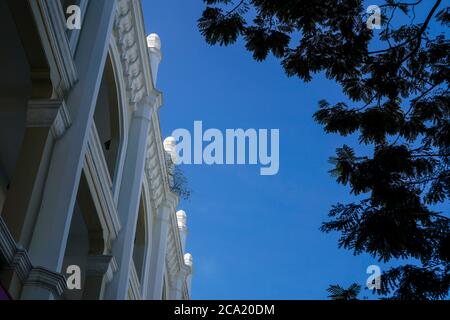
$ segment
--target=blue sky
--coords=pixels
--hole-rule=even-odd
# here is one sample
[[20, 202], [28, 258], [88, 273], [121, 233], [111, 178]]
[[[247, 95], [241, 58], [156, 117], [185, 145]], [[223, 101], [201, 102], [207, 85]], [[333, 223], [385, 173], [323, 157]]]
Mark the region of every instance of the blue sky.
[[256, 63], [240, 43], [230, 47], [212, 47], [207, 45], [196, 28], [196, 20], [201, 16], [203, 1], [170, 0], [145, 0], [143, 4], [147, 33], [156, 32], [161, 36], [164, 57], [159, 72], [158, 88], [164, 92], [164, 106], [160, 113], [164, 137], [169, 136], [174, 129], [183, 128], [192, 130], [194, 121], [201, 120], [205, 129], [216, 128], [223, 130], [230, 128], [280, 129], [280, 173], [271, 177], [260, 176], [258, 166], [182, 166], [193, 192], [190, 200], [181, 203], [180, 208], [187, 212], [189, 226], [188, 251], [194, 255], [195, 273], [193, 283], [193, 299], [327, 299], [327, 286], [337, 283], [347, 286], [354, 282], [365, 284], [367, 277], [366, 268], [377, 261], [365, 255], [356, 257], [350, 252], [337, 248], [337, 234], [322, 234], [319, 229], [332, 205], [338, 202], [348, 203], [354, 200], [345, 187], [337, 184], [329, 174], [328, 158], [335, 154], [335, 149], [345, 143], [356, 145], [355, 138], [345, 139], [324, 133], [322, 128], [311, 117], [317, 109], [317, 101], [326, 98], [333, 103], [343, 99], [340, 87], [318, 75], [313, 82], [306, 84], [295, 78], [287, 78], [277, 60], [272, 58], [263, 63]]

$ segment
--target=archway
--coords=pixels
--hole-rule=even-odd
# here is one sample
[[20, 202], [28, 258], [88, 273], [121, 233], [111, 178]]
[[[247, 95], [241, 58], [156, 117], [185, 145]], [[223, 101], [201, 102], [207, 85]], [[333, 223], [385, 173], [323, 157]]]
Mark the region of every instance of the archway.
[[53, 93], [53, 89], [47, 57], [30, 7], [27, 1], [0, 1], [0, 35], [3, 41], [9, 44], [0, 50], [0, 69], [8, 76], [0, 78], [0, 213], [14, 239], [24, 247], [28, 247], [37, 213], [39, 209], [39, 192], [44, 182], [46, 169], [42, 160], [49, 156], [50, 128], [51, 124], [44, 121], [38, 123], [34, 122], [42, 113], [40, 109], [33, 106], [43, 106], [51, 100]]
[[136, 227], [136, 232], [133, 253], [133, 260], [140, 283], [143, 285], [144, 276], [148, 242], [147, 221], [148, 218], [146, 214], [144, 195], [142, 193], [141, 197], [139, 209], [138, 219]]
[[102, 147], [104, 156], [107, 164], [111, 179], [114, 182], [117, 176], [122, 138], [121, 121], [121, 111], [119, 107], [119, 97], [114, 70], [110, 54], [108, 55], [98, 96], [94, 117], [95, 124]]
[[[0, 185], [0, 211], [2, 213], [15, 171], [26, 129], [26, 121], [27, 103], [31, 96], [31, 73], [26, 52], [22, 45], [22, 41], [19, 31], [16, 27], [16, 23], [6, 1], [0, 1], [0, 36], [7, 46], [3, 46], [0, 52], [0, 68], [4, 74], [9, 76], [0, 77]], [[9, 228], [13, 229], [14, 222], [10, 221], [5, 221]]]
[[107, 281], [106, 276], [111, 258], [111, 256], [106, 255], [106, 245], [105, 232], [96, 209], [90, 189], [84, 172], [81, 177], [75, 206], [70, 229], [63, 265], [64, 272], [74, 266], [81, 271], [80, 287], [69, 290], [64, 294], [64, 298], [68, 300], [98, 300], [102, 299], [105, 286]]
[[[60, 101], [53, 100], [53, 87], [50, 75], [51, 71], [33, 12], [28, 1], [2, 0], [0, 4], [0, 35], [4, 43], [8, 43], [0, 51], [0, 68], [6, 76], [0, 79], [0, 215], [17, 244], [27, 249], [29, 245], [40, 206], [41, 194], [45, 181], [47, 170], [46, 160], [51, 155], [52, 134], [50, 129], [53, 123], [50, 116], [45, 117], [43, 110], [57, 109], [61, 105]], [[13, 298], [18, 298], [22, 288], [22, 280], [12, 262], [7, 260], [8, 268], [0, 267], [0, 273], [1, 281]]]

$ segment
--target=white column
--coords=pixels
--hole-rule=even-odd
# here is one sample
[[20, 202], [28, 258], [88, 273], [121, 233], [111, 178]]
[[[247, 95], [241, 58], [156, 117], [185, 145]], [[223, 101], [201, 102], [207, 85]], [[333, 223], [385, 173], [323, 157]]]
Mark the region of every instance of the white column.
[[182, 210], [181, 210], [176, 213], [177, 217], [178, 228], [179, 230], [183, 254], [184, 254], [186, 245], [187, 235], [188, 237], [187, 217], [186, 212]]
[[162, 60], [161, 44], [161, 40], [157, 34], [153, 33], [148, 36], [147, 39], [148, 50], [151, 69], [153, 84], [155, 88], [157, 83], [157, 78], [159, 66]]
[[130, 268], [133, 256], [133, 251], [139, 207], [143, 181], [147, 147], [152, 115], [156, 106], [156, 99], [148, 99], [145, 100], [145, 104], [139, 105], [133, 115], [129, 135], [129, 140], [118, 204], [118, 212], [123, 227], [113, 245], [113, 255], [115, 256], [119, 270], [115, 275], [113, 281], [107, 286], [105, 298], [109, 300], [125, 300], [127, 296]]
[[[55, 145], [50, 164], [49, 172], [43, 194], [41, 208], [29, 250], [30, 256], [35, 265], [46, 267], [53, 271], [61, 271], [70, 225], [86, 149], [88, 133], [92, 124], [95, 107], [104, 67], [115, 14], [116, 1], [104, 0], [90, 1], [83, 26], [75, 59], [79, 80], [69, 95], [66, 102], [73, 121], [72, 126], [60, 140]], [[23, 295], [32, 296], [33, 287], [26, 287]], [[37, 298], [41, 297], [40, 293], [36, 292]]]
[[175, 209], [178, 204], [178, 198], [170, 192], [165, 201], [158, 209], [152, 232], [152, 249], [148, 281], [147, 300], [160, 300], [162, 299], [165, 265], [167, 249], [167, 241], [170, 224], [170, 215], [175, 214]]

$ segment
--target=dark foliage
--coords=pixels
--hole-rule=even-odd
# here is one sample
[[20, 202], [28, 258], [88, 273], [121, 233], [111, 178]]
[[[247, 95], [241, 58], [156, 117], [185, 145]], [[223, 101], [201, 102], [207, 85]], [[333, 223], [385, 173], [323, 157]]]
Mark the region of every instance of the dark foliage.
[[191, 195], [191, 191], [188, 184], [188, 181], [184, 173], [179, 167], [175, 167], [174, 170], [172, 178], [173, 178], [173, 182], [171, 185], [171, 190], [181, 198], [185, 200], [189, 199]]
[[338, 285], [331, 285], [327, 290], [329, 294], [330, 292], [329, 298], [333, 300], [356, 300], [361, 291], [361, 286], [355, 283], [351, 285], [348, 289], [345, 289]]
[[170, 158], [167, 161], [169, 179], [169, 183], [171, 191], [177, 195], [182, 199], [189, 200], [191, 194], [191, 190], [189, 186], [188, 181], [182, 169], [174, 164]]
[[[381, 5], [383, 26], [381, 32], [374, 32], [366, 27], [368, 16], [361, 0], [241, 0], [204, 0], [207, 7], [199, 21], [199, 29], [209, 44], [229, 45], [241, 37], [256, 60], [262, 61], [272, 54], [279, 59], [287, 75], [310, 81], [315, 73], [324, 72], [328, 78], [340, 84], [349, 102], [332, 103], [321, 100], [315, 118], [327, 132], [343, 135], [358, 134], [361, 143], [372, 147], [373, 153], [358, 156], [350, 146], [343, 146], [331, 160], [334, 166], [332, 173], [340, 184], [349, 185], [352, 192], [364, 199], [356, 203], [335, 205], [329, 214], [330, 220], [322, 225], [323, 232], [340, 231], [339, 245], [358, 254], [366, 252], [383, 261], [404, 258], [416, 258], [420, 263], [416, 266], [406, 265], [385, 272], [379, 294], [395, 299], [438, 299], [448, 296], [450, 284], [450, 223], [447, 212], [437, 212], [435, 204], [450, 204], [450, 99], [448, 86], [450, 77], [450, 43], [446, 36], [450, 22], [449, 9], [442, 0], [425, 1], [421, 0], [403, 1], [387, 0]], [[426, 10], [424, 19], [420, 21], [416, 16], [416, 10]], [[429, 32], [432, 24], [438, 29], [443, 32]], [[370, 51], [374, 44], [382, 49]]]

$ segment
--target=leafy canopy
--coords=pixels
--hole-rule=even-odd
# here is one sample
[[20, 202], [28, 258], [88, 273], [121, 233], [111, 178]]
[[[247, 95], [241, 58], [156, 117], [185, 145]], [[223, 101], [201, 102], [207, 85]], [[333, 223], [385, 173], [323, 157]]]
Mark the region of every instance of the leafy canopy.
[[[346, 136], [357, 133], [361, 144], [370, 146], [371, 154], [357, 155], [352, 147], [344, 145], [331, 160], [335, 168], [331, 171], [339, 184], [350, 185], [352, 193], [361, 197], [361, 201], [348, 204], [336, 204], [329, 213], [330, 220], [322, 225], [323, 232], [340, 231], [339, 246], [351, 250], [356, 254], [368, 253], [382, 261], [405, 258], [415, 258], [420, 262], [416, 265], [405, 265], [389, 270], [383, 274], [380, 294], [396, 299], [438, 299], [448, 296], [450, 284], [450, 234], [448, 212], [436, 212], [436, 204], [444, 204], [448, 208], [450, 193], [450, 114], [448, 85], [450, 76], [449, 62], [450, 44], [446, 36], [450, 22], [449, 9], [442, 0], [382, 1], [382, 30], [375, 32], [367, 27], [368, 14], [362, 0], [204, 0], [206, 7], [198, 23], [199, 28], [208, 43], [214, 45], [231, 45], [241, 37], [256, 60], [263, 61], [271, 54], [279, 59], [287, 75], [310, 81], [319, 72], [338, 83], [347, 97], [347, 101], [332, 103], [322, 100], [314, 117], [326, 132]], [[420, 11], [426, 14], [419, 20], [415, 13]], [[430, 25], [442, 31], [430, 33]]]

